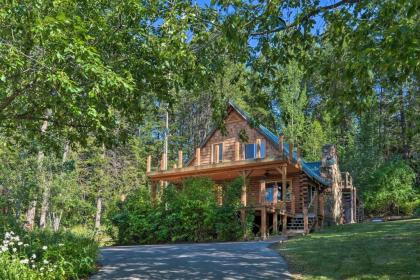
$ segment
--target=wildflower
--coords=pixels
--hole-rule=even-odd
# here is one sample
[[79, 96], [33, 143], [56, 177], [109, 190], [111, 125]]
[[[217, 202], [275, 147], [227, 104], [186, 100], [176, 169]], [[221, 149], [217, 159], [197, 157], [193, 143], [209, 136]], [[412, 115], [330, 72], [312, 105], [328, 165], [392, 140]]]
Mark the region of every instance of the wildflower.
[[37, 267], [36, 266], [34, 263], [32, 266], [33, 269]]
[[12, 235], [8, 232], [6, 232], [5, 235], [5, 239], [9, 239], [11, 236]]
[[24, 259], [19, 262], [22, 264], [28, 264], [29, 262], [29, 260], [28, 259]]
[[54, 271], [50, 268], [47, 270], [50, 272]]
[[48, 264], [50, 262], [46, 260], [43, 260], [44, 265], [45, 264]]
[[14, 248], [12, 249], [14, 253], [15, 252], [17, 251], [17, 248]]
[[27, 247], [30, 245], [25, 243], [25, 244], [22, 246]]
[[61, 247], [65, 245], [62, 243], [57, 244], [60, 246], [58, 247]]
[[43, 250], [47, 250], [48, 247], [47, 246], [43, 246], [42, 249]]
[[7, 246], [2, 246], [1, 248], [1, 252], [6, 252], [8, 250]]
[[44, 269], [44, 267], [42, 267], [41, 266], [40, 271], [43, 271]]
[[35, 259], [36, 258], [36, 254], [32, 254], [31, 259]]
[[15, 244], [12, 240], [10, 243], [9, 241], [9, 246], [13, 246]]
[[19, 241], [18, 244], [18, 246], [22, 246], [23, 242]]

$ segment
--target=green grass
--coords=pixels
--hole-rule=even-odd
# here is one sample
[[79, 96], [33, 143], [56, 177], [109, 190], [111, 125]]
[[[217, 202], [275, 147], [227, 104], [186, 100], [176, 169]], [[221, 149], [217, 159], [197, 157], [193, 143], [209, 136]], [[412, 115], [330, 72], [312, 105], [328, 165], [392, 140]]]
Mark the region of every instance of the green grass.
[[414, 220], [397, 221], [381, 223], [373, 223], [345, 225], [328, 228], [318, 233], [291, 239], [281, 244], [274, 245], [274, 249], [284, 256], [289, 264], [289, 268], [292, 274], [301, 279], [420, 279], [420, 219], [412, 219]]

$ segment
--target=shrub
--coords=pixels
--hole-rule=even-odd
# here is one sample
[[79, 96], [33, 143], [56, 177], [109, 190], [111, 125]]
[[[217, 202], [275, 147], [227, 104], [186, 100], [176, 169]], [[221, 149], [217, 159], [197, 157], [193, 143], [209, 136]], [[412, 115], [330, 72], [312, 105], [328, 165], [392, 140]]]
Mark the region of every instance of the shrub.
[[27, 233], [21, 237], [13, 232], [6, 232], [0, 248], [0, 279], [5, 279], [9, 280], [18, 279], [78, 279], [86, 276], [95, 271], [96, 259], [98, 252], [98, 246], [93, 240], [85, 237], [77, 236], [68, 232], [55, 233], [47, 231], [34, 231]]
[[372, 175], [370, 182], [371, 188], [364, 192], [365, 204], [368, 211], [374, 214], [401, 214], [401, 213], [410, 215], [414, 212], [414, 207], [412, 204], [415, 199], [415, 192], [414, 187], [415, 173], [410, 166], [401, 160], [393, 160], [385, 163], [376, 170]]
[[[242, 238], [245, 232], [250, 230], [252, 223], [252, 216], [246, 225], [241, 224], [239, 212], [240, 208], [240, 196], [242, 181], [239, 179], [224, 186], [217, 185], [208, 178], [195, 178], [184, 181], [182, 186], [169, 185], [164, 190], [156, 203], [152, 205], [148, 190], [144, 188], [140, 189], [133, 195], [127, 198], [126, 202], [117, 202], [112, 213], [112, 224], [118, 228], [118, 233], [115, 237], [120, 244], [141, 243], [155, 243], [188, 241], [189, 242], [237, 240]], [[223, 204], [219, 205], [218, 193], [221, 186], [223, 190]]]

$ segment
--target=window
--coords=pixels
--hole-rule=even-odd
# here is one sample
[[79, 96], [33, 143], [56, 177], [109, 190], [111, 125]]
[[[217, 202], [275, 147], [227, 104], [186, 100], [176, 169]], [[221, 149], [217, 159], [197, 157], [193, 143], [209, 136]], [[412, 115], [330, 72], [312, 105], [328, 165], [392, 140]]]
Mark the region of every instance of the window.
[[269, 182], [271, 183], [266, 183], [266, 195], [265, 200], [268, 202], [272, 202], [273, 200], [274, 194], [275, 182]]
[[245, 159], [252, 159], [256, 158], [256, 144], [245, 144]]
[[[281, 181], [279, 182], [272, 182], [266, 183], [266, 193], [265, 198], [267, 202], [271, 202], [273, 201], [274, 193], [274, 189], [277, 183], [278, 190], [277, 199], [278, 201], [282, 201], [282, 183]], [[290, 183], [288, 180], [286, 187], [286, 201], [290, 201], [291, 199], [291, 192]]]
[[[257, 158], [257, 148], [258, 148], [256, 143], [252, 143], [248, 144], [245, 144], [245, 159], [253, 159]], [[261, 141], [260, 148], [260, 158], [265, 158], [266, 154], [266, 146], [264, 141]]]
[[260, 156], [261, 158], [265, 158], [266, 154], [266, 149], [265, 142], [263, 141], [261, 141], [260, 150]]
[[213, 162], [221, 162], [223, 159], [223, 143], [218, 143], [220, 144], [214, 144], [213, 147]]
[[[290, 183], [291, 182], [287, 181], [286, 186], [286, 201], [290, 201], [291, 199], [291, 192]], [[281, 182], [277, 182], [278, 188], [278, 200], [283, 200], [282, 195], [282, 182], [280, 181]]]
[[308, 188], [308, 198], [309, 204], [315, 196], [316, 192], [316, 187], [311, 185], [309, 185]]

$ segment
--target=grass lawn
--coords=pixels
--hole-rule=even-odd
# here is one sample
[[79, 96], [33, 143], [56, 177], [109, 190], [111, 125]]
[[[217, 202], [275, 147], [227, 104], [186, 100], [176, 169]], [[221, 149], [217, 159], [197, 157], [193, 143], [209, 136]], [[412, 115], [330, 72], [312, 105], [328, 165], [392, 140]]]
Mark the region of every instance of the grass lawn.
[[277, 244], [273, 247], [288, 261], [290, 271], [299, 279], [420, 279], [420, 218], [411, 220], [378, 223], [353, 224], [338, 226], [325, 229], [321, 232], [291, 239], [281, 244]]

